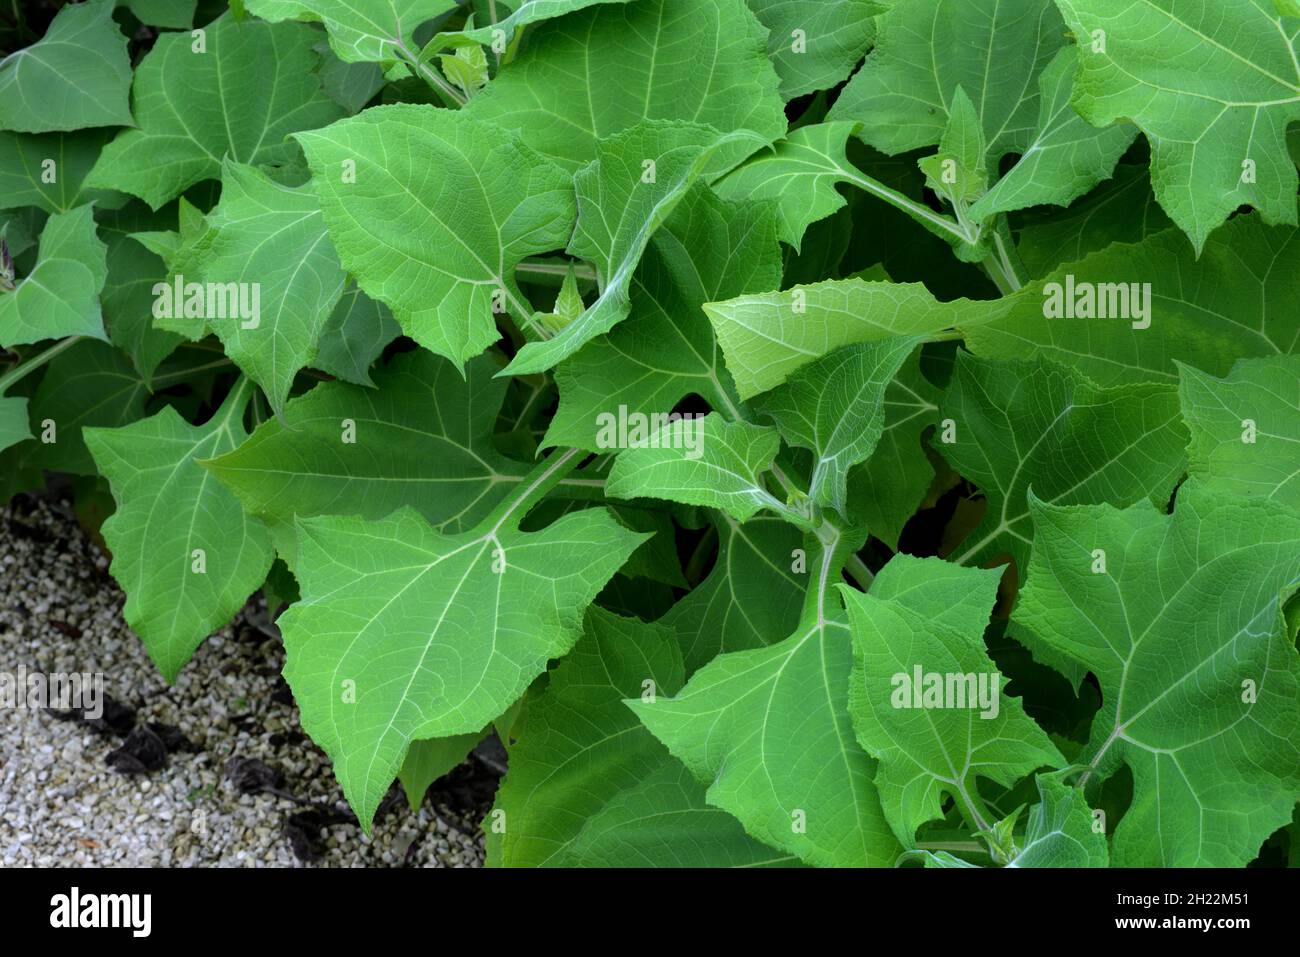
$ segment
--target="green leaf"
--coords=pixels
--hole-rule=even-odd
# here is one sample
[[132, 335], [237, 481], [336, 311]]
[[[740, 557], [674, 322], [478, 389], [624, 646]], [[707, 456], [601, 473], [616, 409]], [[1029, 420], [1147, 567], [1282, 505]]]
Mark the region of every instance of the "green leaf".
[[989, 176], [985, 157], [986, 145], [979, 115], [963, 87], [959, 86], [954, 90], [949, 108], [949, 121], [940, 140], [938, 153], [919, 160], [918, 165], [926, 175], [927, 186], [964, 214], [967, 205], [987, 190]]
[[1296, 224], [1297, 171], [1287, 152], [1286, 128], [1300, 118], [1300, 71], [1296, 67], [1299, 51], [1295, 29], [1266, 4], [1211, 0], [1190, 4], [1156, 0], [1135, 4], [1122, 0], [1056, 0], [1069, 27], [1079, 41], [1079, 67], [1072, 103], [1087, 121], [1102, 127], [1123, 119], [1137, 124], [1152, 145], [1151, 176], [1157, 199], [1201, 253], [1209, 235], [1243, 204], [1256, 207], [1268, 223]]
[[[771, 467], [781, 444], [777, 431], [743, 422], [727, 423], [717, 412], [700, 419], [682, 419], [668, 424], [658, 431], [634, 434], [635, 423], [628, 425], [628, 448], [617, 456], [605, 485], [605, 494], [614, 498], [651, 497], [720, 509], [736, 520], [744, 523], [765, 507], [780, 511], [785, 507], [763, 486], [762, 475]], [[617, 435], [616, 417], [610, 415], [610, 435]]]
[[450, 44], [461, 38], [467, 39], [483, 44], [501, 43], [514, 36], [515, 32], [526, 25], [556, 18], [600, 3], [625, 3], [629, 0], [520, 0], [512, 13], [501, 19], [477, 28], [456, 32], [450, 32], [437, 37], [434, 42], [444, 41]]
[[440, 738], [412, 741], [398, 775], [411, 810], [418, 811], [430, 786], [436, 781], [461, 764], [486, 735], [486, 729], [477, 732]]
[[143, 23], [153, 26], [177, 29], [189, 29], [193, 24], [197, 0], [127, 0], [126, 7]]
[[[229, 290], [237, 287], [241, 309], [238, 315], [203, 315], [207, 326], [221, 339], [227, 355], [261, 386], [276, 413], [282, 411], [296, 373], [315, 360], [318, 340], [330, 315], [342, 295], [346, 277], [327, 233], [320, 202], [310, 185], [292, 188], [280, 185], [256, 169], [225, 162], [222, 172], [222, 198], [206, 220], [214, 233], [197, 264], [201, 280], [211, 288], [215, 284]], [[257, 294], [248, 316], [244, 310], [244, 289]]]
[[766, 646], [787, 638], [797, 625], [806, 584], [805, 572], [794, 572], [802, 545], [802, 535], [786, 521], [770, 516], [758, 516], [743, 525], [720, 513], [714, 523], [718, 538], [717, 558], [710, 574], [667, 612], [658, 622], [672, 629], [682, 650], [688, 676], [721, 654]]
[[[1238, 217], [1209, 239], [1199, 260], [1189, 242], [1174, 228], [1135, 244], [1114, 244], [1023, 288], [992, 321], [958, 322], [972, 352], [991, 358], [1025, 358], [1040, 354], [1071, 366], [1100, 385], [1134, 382], [1177, 382], [1177, 362], [1187, 363], [1216, 376], [1226, 374], [1236, 359], [1290, 352], [1300, 340], [1300, 315], [1289, 304], [1293, 278], [1300, 270], [1300, 232], [1294, 227], [1267, 227], [1256, 214]], [[1094, 318], [1081, 318], [1088, 296], [1092, 296]], [[1074, 302], [1074, 318], [1065, 310]]]
[[1265, 498], [1300, 510], [1300, 355], [1238, 361], [1225, 379], [1217, 379], [1188, 366], [1181, 367], [1179, 392], [1182, 412], [1191, 434], [1188, 472], [1193, 478], [1215, 486], [1223, 495], [1236, 499]]
[[380, 521], [330, 515], [298, 520], [298, 556], [294, 569], [303, 597], [279, 618], [288, 656], [284, 672], [301, 710], [303, 727], [332, 758], [336, 774], [365, 829], [404, 760], [410, 741], [476, 732], [516, 700], [551, 659], [565, 654], [578, 638], [584, 609], [642, 539], [600, 509], [572, 514], [539, 531], [524, 532], [518, 527], [524, 513], [559, 477], [577, 453], [555, 454], [473, 530], [457, 535], [441, 535], [413, 510], [405, 508]]
[[1030, 488], [1037, 499], [1059, 505], [1107, 503], [1122, 507], [1147, 499], [1163, 504], [1184, 472], [1187, 431], [1182, 424], [1176, 391], [1171, 385], [1147, 383], [1097, 387], [1077, 373], [1051, 362], [987, 362], [959, 353], [951, 384], [941, 404], [940, 416], [954, 421], [955, 442], [934, 445], [957, 471], [980, 488], [988, 504], [983, 519], [954, 553], [955, 562], [983, 564], [1009, 552], [1022, 579], [1026, 570], [1032, 536], [1029, 501]]
[[547, 445], [576, 445], [595, 452], [600, 414], [624, 406], [631, 412], [649, 414], [671, 410], [690, 394], [700, 394], [716, 408], [730, 408], [735, 403], [720, 351], [702, 307], [707, 301], [773, 288], [780, 283], [781, 258], [773, 212], [766, 204], [738, 204], [721, 201], [708, 187], [696, 185], [650, 241], [630, 285], [631, 315], [606, 335], [593, 340], [555, 369], [560, 402], [546, 434]]
[[327, 31], [331, 47], [343, 62], [376, 62], [396, 59], [400, 50], [414, 54], [411, 37], [418, 26], [447, 12], [456, 6], [455, 0], [243, 0], [248, 12], [270, 22], [289, 20], [320, 22]]
[[[748, 129], [770, 142], [785, 134], [786, 121], [775, 72], [765, 54], [766, 31], [741, 0], [642, 0], [627, 4], [603, 4], [539, 25], [530, 35], [527, 49], [467, 105], [467, 113], [519, 133], [526, 144], [573, 169], [593, 160], [602, 141], [645, 120], [682, 120], [709, 126], [723, 133]], [[737, 156], [718, 158], [722, 168], [733, 164], [753, 150], [745, 143]]]
[[861, 59], [875, 37], [874, 16], [886, 8], [885, 4], [864, 0], [747, 0], [749, 6], [768, 30], [768, 55], [781, 79], [780, 93], [787, 101], [817, 90], [829, 89], [844, 80]]
[[1070, 102], [1074, 70], [1079, 56], [1074, 48], [1068, 47], [1060, 50], [1039, 77], [1040, 97], [1038, 122], [1031, 141], [1016, 164], [970, 210], [971, 218], [981, 222], [998, 213], [1046, 204], [1065, 206], [1111, 176], [1117, 163], [1136, 137], [1137, 129], [1125, 122], [1099, 130], [1091, 126], [1075, 112]]
[[86, 427], [119, 428], [142, 418], [150, 391], [148, 383], [119, 350], [103, 342], [88, 340], [79, 343], [53, 359], [30, 402], [31, 419], [45, 432], [48, 423], [52, 440], [31, 445], [23, 456], [23, 466], [86, 475], [98, 474], [84, 438]]
[[291, 524], [295, 516], [338, 514], [379, 519], [404, 506], [414, 508], [428, 523], [454, 532], [472, 528], [521, 481], [526, 468], [501, 456], [491, 445], [492, 430], [506, 390], [506, 381], [492, 379], [498, 367], [489, 356], [468, 362], [464, 380], [450, 363], [421, 350], [400, 355], [375, 373], [377, 389], [327, 382], [288, 402], [282, 415], [262, 423], [245, 443], [203, 464], [240, 499], [246, 509], [277, 525]]
[[[504, 832], [488, 829], [489, 863], [500, 866], [598, 866], [602, 865], [679, 866], [686, 859], [699, 866], [751, 866], [778, 858], [779, 854], [747, 837], [738, 822], [726, 814], [706, 807], [703, 790], [625, 706], [623, 698], [650, 699], [677, 693], [684, 681], [682, 655], [668, 630], [594, 608], [588, 612], [584, 636], [551, 675], [544, 691], [528, 700], [521, 719], [511, 731], [519, 742], [509, 749], [509, 772], [498, 792], [493, 815], [504, 814]], [[633, 815], [646, 822], [661, 818], [651, 829], [655, 841], [628, 819]]]
[[874, 779], [886, 817], [901, 845], [913, 847], [917, 827], [943, 816], [943, 795], [952, 796], [968, 823], [981, 830], [991, 825], [976, 783], [980, 777], [1008, 787], [1040, 766], [1066, 763], [1045, 733], [1024, 712], [1020, 700], [1007, 695], [982, 639], [997, 593], [1000, 570], [963, 569], [936, 559], [919, 559], [900, 553], [877, 575], [867, 595], [841, 584], [853, 637], [854, 667], [849, 682], [849, 707], [858, 742], [880, 763]]
[[[68, 133], [27, 134], [0, 132], [0, 208], [11, 209], [27, 206], [35, 206], [48, 212], [67, 212], [84, 203], [95, 200], [105, 203], [113, 202], [113, 194], [83, 188], [83, 181], [95, 162], [103, 146], [114, 134], [109, 128]], [[125, 196], [118, 195], [116, 199], [125, 200]]]
[[1095, 829], [1092, 812], [1081, 790], [1064, 784], [1059, 774], [1040, 774], [1034, 779], [1041, 801], [1030, 810], [1025, 834], [1018, 844], [1017, 853], [1005, 866], [1014, 867], [1107, 867], [1109, 854], [1105, 834]]
[[1148, 237], [1167, 229], [1173, 224], [1164, 214], [1151, 191], [1148, 171], [1144, 165], [1119, 164], [1114, 177], [1065, 210], [1049, 209], [1026, 212], [1020, 231], [1016, 251], [1032, 277], [1041, 278], [1062, 264], [1077, 262], [1113, 243], [1140, 243]]
[[754, 401], [757, 409], [772, 418], [788, 443], [814, 452], [813, 467], [808, 493], [816, 504], [834, 508], [841, 516], [848, 516], [848, 469], [866, 460], [873, 452], [885, 428], [885, 397], [889, 385], [920, 341], [915, 337], [899, 336], [883, 341], [851, 345], [835, 351], [795, 372], [787, 382]]
[[939, 421], [939, 391], [923, 375], [920, 368], [920, 353], [917, 349], [886, 388], [884, 396], [884, 429], [869, 460], [849, 473], [849, 498], [856, 515], [870, 530], [874, 537], [895, 549], [903, 528], [924, 498], [934, 478], [934, 468], [922, 444], [923, 432]]
[[646, 122], [624, 131], [598, 144], [597, 158], [574, 177], [578, 213], [577, 226], [567, 248], [571, 255], [595, 263], [600, 294], [594, 303], [552, 338], [525, 344], [506, 371], [520, 375], [544, 371], [570, 355], [596, 336], [607, 332], [626, 317], [631, 309], [630, 288], [634, 272], [650, 240], [723, 146], [748, 137], [744, 134], [719, 138], [715, 131], [694, 124]]
[[386, 346], [402, 333], [388, 308], [367, 296], [353, 285], [345, 290], [321, 331], [314, 367], [349, 382], [362, 385], [373, 385], [370, 375], [370, 367], [379, 358]]
[[1172, 517], [1145, 503], [1120, 511], [1108, 506], [1057, 507], [1033, 503], [1036, 542], [1028, 578], [1012, 619], [1040, 642], [1093, 671], [1101, 685], [1103, 703], [1081, 761], [1089, 766], [1079, 783], [1110, 778], [1124, 762], [1133, 774], [1133, 801], [1114, 831], [1111, 853], [1114, 866], [1241, 866], [1251, 859], [1271, 832], [1289, 821], [1300, 787], [1300, 659], [1282, 624], [1281, 604], [1300, 584], [1300, 515], [1261, 500], [1245, 504], [1221, 501], [1194, 481], [1180, 490]]
[[861, 120], [860, 138], [883, 152], [894, 154], [938, 144], [948, 126], [955, 91], [960, 87], [976, 103], [991, 166], [1009, 152], [1024, 152], [1030, 144], [1039, 107], [1037, 78], [1066, 40], [1061, 17], [1050, 0], [1004, 0], [991, 4], [954, 0], [901, 0], [877, 18], [877, 44], [859, 72], [850, 80], [830, 112], [830, 120]]
[[551, 312], [537, 315], [535, 319], [545, 329], [551, 332], [559, 332], [578, 318], [585, 311], [586, 307], [579, 289], [574, 268], [571, 264], [565, 272], [561, 287]]
[[100, 472], [108, 478], [118, 509], [101, 528], [114, 557], [110, 570], [127, 595], [124, 616], [165, 678], [171, 682], [208, 635], [230, 621], [265, 579], [274, 557], [269, 533], [259, 520], [247, 516], [234, 496], [198, 465], [198, 461], [231, 449], [245, 437], [241, 419], [252, 391], [243, 379], [209, 421], [201, 426], [191, 426], [169, 405], [150, 418], [117, 429], [89, 428], [82, 433]]
[[202, 34], [203, 53], [195, 50], [200, 41], [187, 33], [163, 33], [136, 70], [133, 91], [137, 128], [121, 132], [104, 150], [86, 181], [87, 186], [131, 192], [156, 209], [197, 182], [219, 177], [223, 160], [254, 166], [281, 163], [293, 156], [296, 148], [284, 139], [291, 132], [323, 126], [342, 114], [342, 109], [324, 94], [316, 71], [320, 58], [313, 48], [317, 33], [303, 24], [273, 24], [252, 20], [238, 23], [227, 13], [207, 26]]
[[86, 205], [69, 212], [50, 215], [41, 234], [38, 259], [32, 271], [19, 281], [12, 292], [0, 291], [0, 346], [8, 347], [72, 335], [106, 339], [98, 297], [106, 279], [106, 246], [97, 236], [92, 206]]
[[107, 247], [106, 261], [108, 273], [101, 297], [104, 319], [112, 343], [130, 356], [135, 367], [146, 380], [152, 377], [159, 364], [179, 346], [183, 337], [153, 326], [154, 285], [168, 280], [168, 272], [161, 258], [147, 249], [130, 235], [160, 217], [140, 212], [145, 208], [140, 204], [133, 204], [121, 210], [101, 212], [98, 217], [100, 234]]
[[33, 438], [29, 425], [28, 410], [28, 398], [19, 396], [0, 397], [0, 451], [27, 440]]
[[724, 302], [705, 303], [704, 308], [712, 323], [741, 396], [746, 399], [784, 383], [794, 371], [810, 362], [847, 344], [878, 341], [897, 336], [923, 336], [933, 334], [961, 322], [978, 323], [1005, 308], [1002, 303], [983, 303], [964, 300], [941, 303], [922, 285], [851, 279], [840, 281], [828, 281], [779, 292], [738, 297]]
[[0, 129], [35, 133], [105, 126], [130, 126], [133, 122], [128, 101], [131, 73], [126, 40], [112, 18], [114, 0], [88, 0], [84, 3], [66, 5], [57, 12], [43, 39], [0, 60]]
[[632, 699], [628, 704], [648, 729], [708, 787], [707, 802], [737, 816], [751, 836], [820, 866], [888, 866], [899, 851], [883, 815], [872, 779], [876, 766], [854, 739], [847, 706], [849, 677], [853, 656], [847, 624], [829, 589], [846, 549], [857, 543], [841, 540], [810, 550], [808, 560], [813, 576], [801, 621], [790, 636], [768, 647], [723, 654], [697, 672], [678, 695], [649, 703]]
[[834, 187], [839, 182], [859, 184], [863, 176], [848, 162], [844, 145], [857, 127], [853, 122], [811, 124], [792, 131], [769, 151], [760, 153], [714, 184], [718, 195], [729, 200], [775, 200], [780, 219], [780, 238], [797, 250], [808, 227], [844, 207], [846, 201]]
[[570, 176], [502, 131], [465, 114], [422, 105], [402, 104], [373, 108], [323, 129], [297, 135], [309, 160], [332, 240], [344, 267], [369, 296], [388, 305], [404, 331], [421, 344], [461, 365], [500, 337], [493, 320], [494, 304], [524, 323], [533, 315], [515, 284], [515, 268], [525, 258], [565, 246], [576, 216]]

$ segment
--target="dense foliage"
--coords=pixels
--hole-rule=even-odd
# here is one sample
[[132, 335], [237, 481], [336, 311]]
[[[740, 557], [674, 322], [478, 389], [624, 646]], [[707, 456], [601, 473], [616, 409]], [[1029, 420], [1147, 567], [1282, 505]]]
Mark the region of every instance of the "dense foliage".
[[509, 748], [509, 771], [485, 825], [491, 862], [508, 865], [1236, 866], [1300, 857], [1294, 814], [1300, 791], [1300, 362], [1300, 243], [1294, 127], [1300, 119], [1300, 8], [1285, 0], [291, 0], [89, 0], [0, 13], [0, 214], [4, 275], [0, 277], [0, 498], [69, 473], [86, 522], [101, 525], [130, 623], [168, 680], [261, 589], [277, 617], [302, 726], [325, 751], [364, 826], [397, 777], [413, 800], [494, 728]]

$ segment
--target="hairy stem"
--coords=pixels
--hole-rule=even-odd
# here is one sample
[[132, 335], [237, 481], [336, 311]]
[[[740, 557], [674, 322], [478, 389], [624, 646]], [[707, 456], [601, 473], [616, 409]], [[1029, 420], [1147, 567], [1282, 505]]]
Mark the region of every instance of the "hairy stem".
[[31, 372], [39, 368], [83, 339], [83, 336], [73, 336], [65, 339], [32, 357], [20, 363], [0, 377], [0, 395]]

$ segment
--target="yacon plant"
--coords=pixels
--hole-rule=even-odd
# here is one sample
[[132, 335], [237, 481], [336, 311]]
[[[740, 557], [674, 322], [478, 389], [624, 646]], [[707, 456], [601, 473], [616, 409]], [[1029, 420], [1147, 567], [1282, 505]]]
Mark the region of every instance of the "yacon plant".
[[1300, 410], [1296, 125], [1300, 117], [1300, 9], [1285, 0], [893, 0], [243, 0], [227, 9], [207, 0], [91, 0], [3, 26], [10, 54], [0, 62], [0, 343], [13, 359], [0, 381], [4, 497], [66, 472], [88, 517], [111, 507], [102, 529], [130, 624], [168, 680], [261, 589], [277, 616], [303, 727], [325, 751], [364, 827], [398, 777], [413, 800], [494, 730], [509, 748], [509, 770], [485, 825], [490, 862], [506, 865], [1236, 866], [1297, 860], [1300, 771]]

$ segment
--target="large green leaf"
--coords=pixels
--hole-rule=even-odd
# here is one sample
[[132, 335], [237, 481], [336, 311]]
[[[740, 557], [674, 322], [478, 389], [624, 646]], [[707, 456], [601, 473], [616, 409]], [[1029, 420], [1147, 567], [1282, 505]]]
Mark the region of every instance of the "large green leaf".
[[939, 420], [939, 390], [926, 379], [920, 368], [919, 350], [904, 363], [897, 376], [889, 383], [884, 396], [884, 429], [869, 460], [849, 473], [849, 496], [857, 518], [865, 523], [873, 536], [895, 548], [903, 528], [924, 498], [934, 478], [934, 469], [923, 445], [923, 433]]
[[92, 207], [85, 205], [71, 211], [50, 216], [41, 234], [38, 259], [31, 272], [20, 280], [11, 292], [0, 291], [0, 346], [6, 347], [73, 335], [105, 339], [99, 296], [107, 275], [105, 244], [97, 237]]
[[1235, 498], [1261, 497], [1300, 509], [1300, 356], [1282, 356], [1241, 361], [1221, 380], [1186, 365], [1180, 369], [1180, 396], [1183, 416], [1190, 430], [1189, 473], [1194, 478], [1213, 484], [1227, 496]]
[[781, 94], [788, 99], [835, 86], [847, 77], [875, 37], [874, 15], [886, 8], [884, 4], [865, 0], [747, 0], [748, 4], [769, 31], [768, 54], [781, 78]]
[[771, 150], [762, 152], [717, 182], [715, 187], [719, 195], [730, 200], [775, 200], [780, 217], [780, 238], [798, 251], [808, 226], [829, 216], [845, 205], [845, 200], [835, 188], [841, 182], [861, 184], [863, 177], [849, 162], [845, 154], [845, 144], [858, 125], [853, 122], [816, 124], [800, 127], [775, 144]]
[[726, 422], [718, 413], [712, 413], [701, 419], [682, 419], [639, 438], [629, 432], [631, 447], [619, 454], [606, 482], [605, 493], [612, 498], [650, 497], [721, 509], [738, 522], [745, 522], [763, 508], [781, 509], [783, 504], [764, 487], [763, 474], [771, 468], [781, 444], [777, 431], [745, 422]]
[[509, 748], [509, 772], [498, 793], [493, 816], [504, 813], [504, 831], [488, 829], [489, 864], [510, 866], [683, 866], [752, 866], [776, 861], [784, 856], [748, 838], [735, 818], [705, 805], [703, 790], [624, 705], [624, 698], [650, 699], [679, 692], [685, 678], [680, 650], [668, 630], [593, 608], [588, 613], [584, 635], [551, 676], [543, 692], [527, 700], [521, 720], [510, 731], [518, 743]]
[[66, 212], [91, 200], [110, 201], [110, 194], [83, 188], [83, 181], [98, 157], [100, 150], [113, 134], [112, 129], [95, 129], [68, 133], [26, 134], [0, 131], [0, 209], [11, 209], [26, 206], [35, 206], [48, 212]]
[[1027, 583], [1012, 619], [1041, 643], [1092, 671], [1100, 682], [1103, 702], [1082, 760], [1089, 767], [1079, 781], [1110, 778], [1123, 762], [1132, 772], [1133, 801], [1114, 831], [1111, 859], [1116, 866], [1241, 866], [1251, 859], [1271, 832], [1289, 821], [1300, 790], [1300, 658], [1283, 625], [1281, 603], [1300, 586], [1300, 514], [1269, 502], [1225, 502], [1194, 480], [1180, 490], [1172, 517], [1145, 503], [1120, 511], [1108, 506], [1056, 507], [1034, 502], [1035, 546]]
[[1186, 232], [1199, 254], [1210, 234], [1240, 205], [1254, 205], [1268, 223], [1296, 223], [1297, 172], [1285, 144], [1288, 126], [1300, 119], [1300, 45], [1296, 23], [1265, 2], [1145, 0], [1056, 0], [1079, 45], [1079, 69], [1073, 102], [1081, 114], [1098, 127], [1129, 119], [1143, 131], [1152, 147], [1151, 174], [1157, 197], [1169, 216]]
[[702, 307], [704, 302], [776, 287], [780, 283], [781, 261], [774, 216], [767, 205], [726, 203], [703, 185], [696, 185], [650, 241], [630, 285], [631, 316], [605, 336], [597, 337], [555, 370], [560, 402], [546, 434], [547, 444], [575, 445], [594, 451], [600, 413], [624, 406], [631, 412], [647, 414], [669, 411], [690, 394], [702, 395], [716, 408], [726, 408], [734, 402], [720, 351]]
[[1077, 54], [1074, 48], [1062, 48], [1038, 79], [1040, 90], [1039, 117], [1031, 140], [1020, 159], [994, 187], [970, 208], [972, 219], [983, 220], [997, 213], [1045, 204], [1066, 205], [1112, 175], [1118, 161], [1137, 136], [1137, 128], [1125, 123], [1099, 130], [1091, 126], [1074, 111], [1070, 99]]
[[811, 864], [826, 866], [879, 866], [892, 864], [899, 849], [886, 821], [872, 780], [876, 765], [855, 741], [846, 702], [853, 655], [847, 624], [831, 586], [846, 550], [862, 543], [841, 538], [808, 551], [810, 583], [801, 620], [790, 636], [768, 647], [722, 654], [696, 673], [677, 696], [649, 702], [630, 700], [628, 704], [648, 728], [708, 787], [706, 800], [738, 817], [748, 833]]
[[[752, 130], [770, 142], [784, 134], [786, 122], [776, 74], [765, 54], [766, 31], [741, 0], [641, 0], [626, 4], [603, 4], [536, 26], [525, 51], [469, 103], [466, 112], [517, 132], [528, 145], [574, 169], [594, 159], [601, 141], [644, 120], [683, 120], [709, 126], [723, 133], [741, 129]], [[746, 146], [733, 161], [751, 150]]]
[[364, 294], [354, 285], [345, 289], [338, 303], [326, 321], [319, 338], [317, 355], [313, 363], [314, 367], [345, 381], [368, 386], [373, 384], [370, 374], [371, 367], [389, 343], [401, 335], [401, 330], [387, 307]]
[[423, 105], [402, 104], [370, 109], [318, 131], [298, 134], [307, 155], [332, 240], [343, 265], [367, 294], [389, 306], [405, 332], [421, 344], [461, 365], [500, 337], [493, 319], [494, 305], [526, 324], [532, 314], [516, 284], [514, 270], [524, 257], [563, 248], [573, 227], [575, 208], [570, 176], [513, 137], [468, 115]]
[[863, 124], [858, 136], [877, 149], [893, 154], [938, 144], [947, 126], [955, 89], [960, 87], [976, 105], [992, 164], [1009, 152], [1023, 152], [1032, 140], [1040, 99], [1037, 78], [1066, 40], [1062, 20], [1051, 0], [1002, 0], [996, 3], [972, 3], [967, 0], [899, 0], [878, 18], [876, 47], [836, 101], [829, 117], [834, 120], [858, 120]]
[[1120, 164], [1112, 178], [1066, 209], [1046, 209], [1027, 212], [1023, 218], [1016, 249], [1030, 276], [1040, 278], [1050, 273], [1059, 265], [1076, 262], [1112, 243], [1139, 243], [1150, 236], [1168, 229], [1172, 224], [1162, 211], [1151, 190], [1147, 166], [1138, 164]]
[[245, 514], [237, 499], [198, 464], [198, 460], [232, 449], [245, 435], [241, 419], [251, 394], [251, 385], [242, 379], [210, 420], [201, 426], [190, 426], [170, 405], [150, 418], [117, 429], [84, 429], [85, 440], [101, 473], [109, 480], [118, 509], [103, 525], [103, 534], [113, 554], [111, 571], [127, 595], [125, 617], [166, 679], [172, 681], [207, 635], [229, 622], [266, 577], [274, 557], [269, 533], [260, 521]]
[[[262, 388], [275, 412], [281, 412], [297, 371], [313, 362], [324, 326], [341, 297], [346, 277], [327, 232], [318, 197], [310, 186], [286, 187], [256, 169], [227, 162], [222, 167], [222, 200], [206, 219], [214, 233], [198, 262], [199, 278], [210, 286], [239, 287], [242, 307], [244, 287], [257, 292], [251, 319], [242, 311], [236, 316], [204, 316], [201, 321], [221, 339], [226, 353]], [[171, 320], [167, 329], [195, 322], [187, 318]]]
[[[1300, 270], [1300, 231], [1293, 227], [1267, 227], [1258, 215], [1239, 216], [1209, 239], [1199, 260], [1187, 238], [1172, 228], [1136, 244], [1116, 243], [1031, 284], [1007, 301], [1005, 313], [986, 313], [973, 322], [957, 320], [971, 351], [990, 358], [1022, 358], [1040, 354], [1067, 364], [1099, 384], [1177, 381], [1177, 362], [1187, 363], [1216, 376], [1226, 374], [1236, 359], [1292, 352], [1300, 341], [1300, 314], [1292, 306], [1294, 278]], [[1097, 304], [1093, 318], [1048, 315], [1054, 302], [1083, 301], [1089, 294]]]
[[716, 561], [708, 576], [672, 607], [658, 622], [672, 629], [682, 650], [688, 676], [722, 653], [763, 647], [785, 639], [797, 625], [806, 585], [806, 571], [795, 571], [806, 566], [801, 535], [794, 527], [781, 519], [760, 515], [743, 525], [721, 514], [714, 522], [719, 540]]
[[1001, 578], [999, 570], [962, 569], [937, 559], [920, 559], [899, 553], [877, 575], [867, 595], [841, 584], [853, 636], [854, 667], [849, 686], [849, 707], [859, 744], [880, 763], [874, 780], [887, 818], [901, 844], [911, 848], [920, 825], [943, 816], [944, 795], [953, 797], [966, 820], [981, 831], [993, 826], [978, 789], [977, 779], [988, 779], [1007, 788], [1042, 765], [1058, 767], [1066, 763], [1046, 734], [1024, 711], [1020, 700], [1006, 695], [982, 640]]
[[106, 262], [108, 271], [101, 297], [104, 319], [110, 339], [120, 349], [129, 355], [139, 373], [147, 379], [152, 377], [159, 364], [181, 344], [183, 337], [154, 326], [155, 284], [168, 281], [168, 271], [162, 259], [133, 238], [132, 234], [155, 224], [162, 214], [149, 213], [142, 204], [134, 203], [121, 210], [102, 211], [98, 217], [99, 233], [107, 248]]
[[133, 125], [128, 99], [131, 76], [126, 40], [112, 18], [115, 0], [91, 0], [78, 4], [68, 4], [58, 11], [43, 39], [0, 60], [0, 129], [36, 133], [92, 127]]
[[141, 198], [156, 209], [202, 179], [217, 179], [224, 159], [252, 166], [285, 162], [296, 149], [284, 140], [288, 133], [323, 126], [342, 114], [342, 109], [325, 95], [316, 72], [320, 57], [313, 49], [317, 35], [309, 26], [294, 23], [272, 24], [250, 19], [238, 23], [227, 13], [203, 29], [204, 52], [195, 52], [199, 40], [186, 33], [162, 33], [136, 70], [133, 93], [137, 129], [126, 130], [107, 146], [86, 181], [88, 186], [125, 191]]
[[779, 292], [738, 297], [724, 302], [705, 303], [704, 310], [710, 318], [742, 398], [748, 398], [779, 385], [800, 367], [844, 345], [882, 340], [901, 335], [928, 336], [960, 323], [977, 324], [1006, 308], [1004, 304], [967, 301], [940, 302], [920, 283], [897, 283], [855, 279], [828, 281]]
[[597, 148], [597, 158], [574, 177], [578, 214], [577, 225], [567, 252], [595, 264], [600, 293], [594, 303], [562, 327], [553, 337], [525, 344], [507, 369], [515, 375], [546, 371], [596, 336], [605, 333], [627, 317], [631, 307], [630, 290], [634, 272], [653, 234], [666, 221], [722, 145], [744, 136], [718, 138], [716, 132], [694, 124], [645, 122], [602, 141]]
[[626, 529], [604, 510], [586, 510], [565, 517], [539, 531], [523, 532], [518, 526], [528, 508], [555, 483], [577, 454], [572, 451], [553, 455], [474, 529], [459, 535], [441, 535], [413, 510], [405, 508], [380, 521], [330, 515], [297, 520], [298, 552], [294, 568], [303, 596], [279, 618], [287, 653], [285, 673], [301, 711], [304, 729], [329, 753], [344, 791], [365, 828], [403, 763], [410, 741], [475, 732], [504, 711], [546, 667], [548, 660], [565, 654], [578, 638], [584, 609], [644, 537]]
[[32, 420], [42, 432], [42, 441], [31, 445], [23, 456], [23, 466], [94, 476], [97, 470], [85, 442], [83, 429], [87, 427], [118, 428], [142, 418], [150, 391], [148, 383], [119, 350], [103, 342], [88, 340], [76, 344], [51, 362], [29, 404]]
[[374, 62], [397, 59], [399, 50], [414, 56], [411, 37], [416, 27], [454, 8], [456, 0], [243, 0], [248, 12], [267, 21], [295, 20], [321, 22], [327, 31], [332, 49], [343, 62]]
[[959, 563], [984, 563], [1009, 553], [1023, 579], [1032, 539], [1029, 497], [1060, 505], [1107, 503], [1122, 507], [1147, 499], [1163, 504], [1184, 472], [1187, 431], [1182, 425], [1176, 389], [1167, 384], [1143, 383], [1098, 387], [1069, 369], [1050, 362], [988, 362], [960, 354], [939, 414], [954, 423], [954, 442], [934, 444], [956, 471], [980, 487], [988, 504], [983, 519], [958, 546], [953, 558]]
[[521, 480], [526, 468], [503, 457], [492, 447], [491, 434], [508, 383], [492, 376], [499, 368], [489, 356], [468, 362], [464, 379], [449, 362], [421, 350], [399, 356], [376, 373], [377, 389], [341, 383], [324, 383], [288, 403], [282, 416], [267, 420], [240, 446], [203, 464], [254, 513], [279, 526], [292, 523], [294, 517], [343, 513], [377, 520], [406, 505], [431, 524], [454, 532], [473, 527]]

